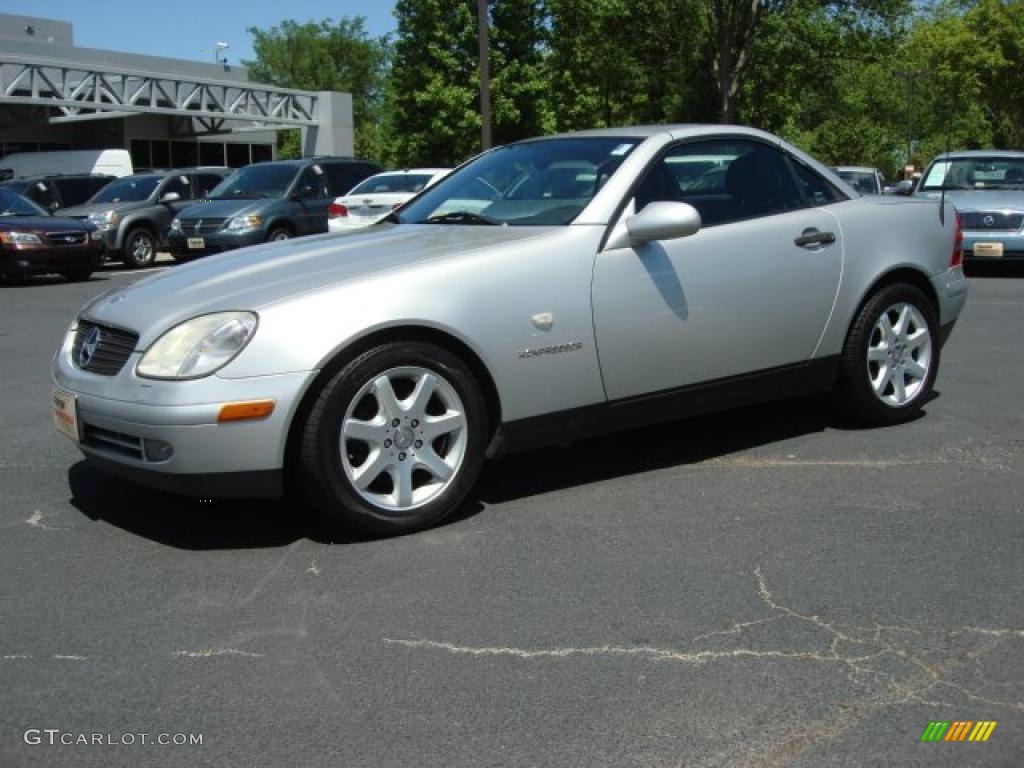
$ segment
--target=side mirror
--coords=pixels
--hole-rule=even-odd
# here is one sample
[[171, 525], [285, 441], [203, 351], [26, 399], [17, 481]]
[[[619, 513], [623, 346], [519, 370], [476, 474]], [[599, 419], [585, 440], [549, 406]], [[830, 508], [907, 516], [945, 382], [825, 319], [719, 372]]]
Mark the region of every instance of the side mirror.
[[668, 240], [691, 236], [697, 233], [701, 227], [701, 218], [699, 212], [691, 205], [680, 202], [653, 202], [644, 207], [639, 213], [626, 219], [625, 224], [631, 244], [635, 246], [654, 240]]
[[175, 202], [181, 200], [180, 194], [172, 191], [173, 192], [168, 192], [162, 195], [159, 202], [164, 203], [168, 203]]
[[896, 194], [901, 195], [912, 195], [915, 186], [913, 180], [900, 180], [897, 185]]

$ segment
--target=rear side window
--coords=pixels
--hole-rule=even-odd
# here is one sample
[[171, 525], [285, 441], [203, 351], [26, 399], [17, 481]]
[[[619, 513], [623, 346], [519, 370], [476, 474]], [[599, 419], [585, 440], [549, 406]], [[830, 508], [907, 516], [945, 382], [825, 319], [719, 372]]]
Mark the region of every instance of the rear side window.
[[315, 197], [321, 199], [327, 197], [327, 193], [324, 179], [325, 175], [324, 169], [320, 164], [315, 164], [303, 170], [294, 188], [294, 192], [308, 186], [313, 188], [316, 192]]
[[68, 207], [79, 205], [90, 199], [94, 194], [105, 186], [113, 178], [95, 177], [82, 177], [80, 178], [68, 178], [57, 181], [63, 206]]
[[336, 197], [345, 195], [357, 184], [370, 174], [363, 173], [361, 166], [350, 163], [331, 163], [323, 165], [327, 178], [329, 191], [331, 196]]
[[193, 176], [193, 180], [197, 199], [202, 198], [208, 198], [212, 190], [223, 180], [222, 176], [215, 174], [200, 173]]
[[[825, 205], [847, 199], [840, 191], [825, 179], [811, 169], [795, 159], [791, 159], [791, 163], [797, 176], [802, 192], [809, 203], [813, 206]], [[873, 188], [874, 182], [874, 177], [872, 173], [871, 182]]]

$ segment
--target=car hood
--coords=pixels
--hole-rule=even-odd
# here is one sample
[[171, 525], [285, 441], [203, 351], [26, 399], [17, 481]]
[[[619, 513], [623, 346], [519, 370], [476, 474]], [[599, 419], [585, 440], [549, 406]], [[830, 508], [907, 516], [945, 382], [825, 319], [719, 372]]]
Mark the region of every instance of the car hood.
[[256, 310], [310, 291], [326, 290], [335, 285], [381, 272], [409, 268], [431, 261], [540, 236], [562, 227], [461, 226], [457, 225], [384, 225], [356, 234], [332, 234], [308, 237], [231, 251], [172, 268], [127, 287], [101, 295], [83, 309], [81, 314], [97, 322], [140, 332], [139, 348], [144, 348], [160, 334], [180, 322], [205, 313], [229, 310]]
[[[959, 211], [998, 211], [1007, 210], [1024, 211], [1024, 190], [950, 190], [945, 193], [946, 200], [952, 203]], [[938, 200], [941, 192], [925, 192], [916, 196]]]
[[86, 204], [64, 208], [60, 210], [62, 216], [69, 217], [84, 218], [91, 214], [104, 212], [110, 210], [121, 212], [127, 211], [147, 206], [149, 201], [133, 201], [131, 202], [120, 202], [116, 203], [110, 202]]
[[229, 218], [237, 215], [249, 213], [266, 207], [268, 203], [275, 202], [274, 198], [241, 198], [239, 199], [212, 200], [191, 205], [184, 209], [178, 214], [178, 218], [194, 219], [199, 218]]
[[92, 225], [82, 221], [64, 217], [36, 216], [12, 216], [10, 217], [0, 217], [0, 229], [5, 231], [26, 230], [37, 232], [85, 231], [90, 231], [94, 229]]

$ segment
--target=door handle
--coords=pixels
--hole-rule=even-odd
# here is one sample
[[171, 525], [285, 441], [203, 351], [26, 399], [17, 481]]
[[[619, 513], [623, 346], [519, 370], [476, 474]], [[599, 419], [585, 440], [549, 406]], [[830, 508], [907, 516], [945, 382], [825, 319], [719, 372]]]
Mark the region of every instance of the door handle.
[[798, 246], [803, 248], [816, 247], [833, 244], [837, 238], [833, 232], [822, 232], [814, 228], [808, 228], [803, 231], [801, 235], [794, 239], [794, 243]]

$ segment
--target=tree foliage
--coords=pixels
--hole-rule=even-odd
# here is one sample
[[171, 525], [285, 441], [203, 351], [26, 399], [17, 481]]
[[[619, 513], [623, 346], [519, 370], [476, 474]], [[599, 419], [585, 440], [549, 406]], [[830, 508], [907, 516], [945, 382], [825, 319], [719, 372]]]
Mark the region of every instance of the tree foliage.
[[[827, 162], [874, 164], [891, 174], [905, 163], [910, 138], [912, 159], [918, 166], [948, 147], [1024, 147], [1024, 0], [941, 0], [929, 7], [903, 0], [490, 0], [493, 131], [497, 144], [553, 131], [623, 124], [730, 121], [759, 126], [784, 136]], [[254, 78], [294, 87], [351, 91], [356, 105], [357, 148], [397, 165], [459, 163], [480, 149], [477, 0], [396, 0], [397, 30], [392, 44], [367, 38], [361, 19], [300, 25], [287, 22], [264, 33], [253, 29], [258, 60], [250, 65]]]
[[[386, 39], [372, 39], [365, 30], [365, 18], [357, 17], [301, 24], [288, 20], [267, 30], [250, 28], [256, 60], [244, 62], [253, 80], [284, 87], [306, 90], [331, 90], [352, 93], [356, 151], [361, 156], [376, 157], [381, 151], [380, 123], [383, 104], [383, 94], [389, 50]], [[299, 151], [298, 130], [283, 134], [279, 154], [286, 156]]]

